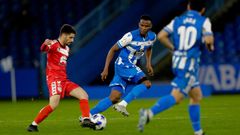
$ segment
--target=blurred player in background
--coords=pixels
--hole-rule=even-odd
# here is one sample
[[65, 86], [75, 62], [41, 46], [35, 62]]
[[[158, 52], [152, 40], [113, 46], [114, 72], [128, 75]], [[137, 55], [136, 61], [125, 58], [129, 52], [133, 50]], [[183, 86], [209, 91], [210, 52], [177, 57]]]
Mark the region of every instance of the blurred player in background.
[[[200, 50], [203, 40], [209, 52], [214, 50], [213, 42], [214, 40], [209, 19], [202, 16], [205, 10], [205, 4], [204, 0], [190, 0], [188, 4], [188, 10], [182, 15], [173, 19], [158, 35], [160, 42], [172, 51], [173, 51], [172, 66], [175, 77], [172, 82], [173, 89], [170, 95], [165, 96], [159, 99], [153, 107], [149, 109], [141, 109], [139, 123], [138, 127], [140, 131], [144, 131], [144, 127], [152, 118], [152, 117], [165, 110], [179, 103], [188, 95], [190, 99], [188, 110], [194, 132], [195, 135], [203, 135], [204, 133], [201, 127], [200, 120], [200, 102], [202, 95], [198, 79], [198, 73], [201, 50]], [[173, 39], [173, 43], [169, 40], [169, 35], [171, 35]]]
[[68, 47], [74, 40], [76, 33], [75, 29], [70, 25], [66, 24], [65, 24], [61, 27], [60, 34], [58, 40], [52, 40], [46, 39], [42, 45], [41, 47], [41, 51], [47, 53], [47, 64], [46, 73], [47, 83], [50, 95], [49, 104], [40, 110], [39, 114], [36, 117], [32, 123], [27, 129], [30, 132], [38, 132], [38, 125], [53, 111], [54, 111], [59, 104], [61, 98], [64, 98], [65, 94], [67, 96], [72, 96], [78, 99], [79, 99], [80, 109], [82, 113], [83, 120], [82, 123], [82, 127], [87, 127], [94, 128], [95, 124], [90, 121], [89, 115], [90, 107], [89, 109], [88, 99], [88, 95], [81, 87], [74, 83], [69, 80], [68, 80], [66, 72], [67, 59], [69, 55], [69, 47]]
[[[130, 116], [126, 109], [126, 106], [141, 93], [145, 91], [151, 87], [151, 83], [143, 72], [136, 64], [138, 60], [144, 55], [144, 52], [146, 52], [146, 67], [149, 75], [152, 76], [153, 74], [153, 70], [151, 64], [152, 47], [156, 39], [156, 34], [150, 30], [152, 27], [152, 21], [150, 17], [146, 15], [142, 15], [140, 19], [139, 25], [139, 29], [137, 29], [127, 33], [115, 44], [112, 47], [109, 51], [107, 56], [104, 69], [102, 73], [101, 72], [101, 77], [104, 82], [108, 75], [109, 65], [113, 58], [116, 52], [120, 51], [119, 55], [115, 62], [115, 74], [110, 84], [111, 92], [110, 96], [103, 99], [90, 111], [92, 115], [102, 112], [109, 108], [110, 106], [114, 105], [113, 108], [117, 111], [121, 113], [125, 116]], [[136, 85], [129, 93], [128, 95], [124, 97], [122, 101], [118, 103], [121, 98], [122, 94], [125, 93], [125, 88], [129, 82], [135, 83]]]

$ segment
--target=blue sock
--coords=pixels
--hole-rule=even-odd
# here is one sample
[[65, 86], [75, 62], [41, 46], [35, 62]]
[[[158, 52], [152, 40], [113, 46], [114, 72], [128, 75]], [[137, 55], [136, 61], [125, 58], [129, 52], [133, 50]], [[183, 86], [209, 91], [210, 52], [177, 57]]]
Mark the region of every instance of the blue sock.
[[92, 115], [102, 112], [106, 110], [111, 106], [112, 106], [112, 102], [109, 97], [107, 97], [105, 98], [98, 102], [98, 103], [95, 107], [90, 110], [91, 115]]
[[189, 105], [188, 112], [189, 110], [189, 115], [191, 120], [192, 126], [195, 132], [200, 130], [201, 129], [200, 120], [200, 105], [198, 104], [192, 104], [194, 105]]
[[133, 100], [143, 92], [147, 90], [147, 89], [146, 85], [142, 84], [140, 84], [136, 86], [127, 94], [128, 95], [124, 97], [123, 100], [124, 100], [128, 103], [129, 103]]
[[172, 95], [167, 95], [169, 96], [165, 96], [159, 99], [155, 105], [151, 108], [151, 110], [153, 114], [154, 115], [155, 115], [165, 110], [166, 110], [176, 104], [176, 100], [175, 99]]

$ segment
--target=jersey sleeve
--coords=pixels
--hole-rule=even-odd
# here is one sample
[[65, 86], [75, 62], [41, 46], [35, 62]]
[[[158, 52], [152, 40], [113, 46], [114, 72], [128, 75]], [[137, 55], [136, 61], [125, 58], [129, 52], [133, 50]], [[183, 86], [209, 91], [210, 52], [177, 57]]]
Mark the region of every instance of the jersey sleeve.
[[40, 48], [41, 51], [44, 52], [48, 52], [50, 47], [47, 45], [43, 43]]
[[211, 23], [209, 19], [210, 18], [206, 18], [203, 24], [203, 34], [202, 32], [203, 36], [213, 35], [213, 33], [211, 27]]
[[156, 34], [154, 32], [154, 38], [152, 42], [151, 47], [153, 46], [156, 41]]
[[163, 28], [163, 30], [170, 34], [173, 33], [173, 30], [174, 18], [168, 25]]
[[47, 45], [43, 43], [41, 46], [40, 50], [43, 52], [48, 52], [54, 50], [56, 50], [57, 46], [56, 42], [58, 41], [55, 40], [53, 41], [52, 41], [51, 45]]
[[118, 47], [121, 48], [122, 48], [129, 44], [132, 40], [132, 34], [129, 32], [125, 34], [117, 43]]

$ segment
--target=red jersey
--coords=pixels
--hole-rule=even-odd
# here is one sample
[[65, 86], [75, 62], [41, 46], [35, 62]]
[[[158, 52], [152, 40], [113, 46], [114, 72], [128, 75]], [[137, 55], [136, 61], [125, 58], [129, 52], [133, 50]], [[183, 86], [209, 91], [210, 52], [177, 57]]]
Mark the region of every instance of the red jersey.
[[43, 43], [41, 47], [41, 51], [46, 52], [47, 52], [47, 64], [46, 71], [47, 79], [50, 78], [56, 78], [63, 79], [67, 79], [66, 69], [67, 59], [69, 55], [69, 48], [68, 46], [62, 47], [59, 41], [55, 40], [54, 39], [50, 46]]

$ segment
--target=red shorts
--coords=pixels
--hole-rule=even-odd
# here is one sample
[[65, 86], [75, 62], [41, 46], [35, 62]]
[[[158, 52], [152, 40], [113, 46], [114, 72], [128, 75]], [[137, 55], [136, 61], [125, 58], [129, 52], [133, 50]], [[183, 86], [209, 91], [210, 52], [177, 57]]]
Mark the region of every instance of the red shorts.
[[49, 93], [50, 97], [54, 95], [61, 95], [61, 98], [64, 98], [65, 94], [67, 96], [69, 96], [70, 92], [80, 86], [76, 84], [67, 79], [66, 80], [58, 79], [48, 79], [47, 82], [48, 87], [49, 91]]

